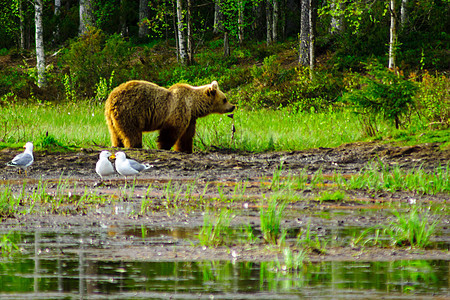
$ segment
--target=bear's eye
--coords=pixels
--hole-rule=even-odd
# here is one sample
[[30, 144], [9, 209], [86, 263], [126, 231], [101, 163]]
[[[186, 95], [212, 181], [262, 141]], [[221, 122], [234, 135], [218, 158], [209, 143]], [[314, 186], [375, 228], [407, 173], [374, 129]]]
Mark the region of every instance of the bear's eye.
[[223, 100], [223, 104], [226, 104], [227, 100], [225, 97]]

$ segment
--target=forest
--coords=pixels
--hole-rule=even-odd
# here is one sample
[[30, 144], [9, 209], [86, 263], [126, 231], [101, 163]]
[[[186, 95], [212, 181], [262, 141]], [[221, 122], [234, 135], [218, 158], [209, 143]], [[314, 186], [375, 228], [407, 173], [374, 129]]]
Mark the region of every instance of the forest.
[[[450, 205], [450, 0], [0, 0], [0, 299], [112, 299], [393, 299], [449, 298], [450, 292]], [[143, 148], [115, 148], [105, 118], [108, 96], [115, 87], [134, 79], [149, 81], [167, 88], [180, 82], [202, 87], [223, 105], [228, 101], [235, 110], [191, 120], [187, 129], [189, 153], [159, 149], [157, 131], [142, 135]]]
[[450, 1], [418, 0], [374, 0], [354, 1], [332, 0], [327, 1], [309, 0], [198, 0], [157, 1], [101, 0], [60, 0], [10, 1], [2, 0], [0, 11], [0, 100], [2, 104], [41, 102], [53, 103], [87, 101], [102, 103], [114, 87], [129, 79], [142, 79], [167, 87], [178, 82], [200, 85], [216, 80], [238, 107], [249, 110], [266, 109], [308, 113], [348, 110], [356, 113], [365, 135], [376, 136], [381, 122], [386, 122], [396, 128], [409, 128], [417, 117], [425, 128], [444, 129], [450, 126], [449, 72], [450, 60]]

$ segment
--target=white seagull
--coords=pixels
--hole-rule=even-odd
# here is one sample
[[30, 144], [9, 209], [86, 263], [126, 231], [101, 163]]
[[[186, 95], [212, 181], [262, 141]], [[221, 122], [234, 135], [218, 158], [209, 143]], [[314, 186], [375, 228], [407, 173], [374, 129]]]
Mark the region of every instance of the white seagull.
[[129, 176], [134, 176], [138, 174], [142, 171], [150, 168], [153, 166], [146, 164], [142, 164], [134, 160], [126, 158], [126, 154], [123, 152], [117, 152], [111, 157], [114, 158], [115, 156], [116, 160], [115, 163], [115, 167], [118, 173], [125, 177], [125, 179]]
[[99, 154], [99, 159], [96, 164], [96, 171], [97, 173], [101, 178], [103, 181], [103, 177], [109, 176], [114, 174], [115, 172], [114, 168], [112, 164], [109, 159], [109, 157], [113, 155], [108, 151], [104, 150], [106, 151], [101, 151], [100, 156]]
[[11, 161], [6, 164], [8, 166], [13, 166], [21, 168], [25, 171], [25, 175], [27, 176], [27, 167], [28, 167], [34, 162], [33, 151], [33, 143], [31, 142], [27, 142], [24, 147], [25, 151], [22, 153], [15, 156]]

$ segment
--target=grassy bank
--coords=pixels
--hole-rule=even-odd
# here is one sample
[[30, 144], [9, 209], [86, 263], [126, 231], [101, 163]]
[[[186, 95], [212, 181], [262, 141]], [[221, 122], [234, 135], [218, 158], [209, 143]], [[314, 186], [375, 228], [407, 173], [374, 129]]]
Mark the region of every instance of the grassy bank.
[[[223, 115], [213, 115], [199, 119], [195, 141], [195, 151], [201, 151], [216, 148], [251, 151], [299, 150], [320, 147], [335, 147], [345, 143], [367, 140], [358, 118], [355, 114], [345, 110], [333, 112], [319, 113], [292, 112], [286, 109], [278, 110], [264, 110], [250, 111], [239, 108], [235, 113], [233, 119]], [[94, 104], [85, 102], [56, 105], [23, 105], [5, 106], [0, 108], [1, 122], [0, 133], [1, 147], [21, 147], [27, 141], [33, 141], [37, 149], [65, 148], [94, 147], [109, 147], [110, 143], [108, 130], [103, 116], [103, 104]], [[440, 131], [426, 131], [418, 118], [415, 127], [408, 131], [396, 130], [380, 121], [379, 136], [371, 139], [380, 139], [380, 137], [391, 137], [411, 143], [430, 142], [443, 142], [448, 141], [448, 130]], [[145, 148], [156, 149], [156, 132], [143, 135]], [[232, 129], [234, 125], [235, 131], [233, 135]]]

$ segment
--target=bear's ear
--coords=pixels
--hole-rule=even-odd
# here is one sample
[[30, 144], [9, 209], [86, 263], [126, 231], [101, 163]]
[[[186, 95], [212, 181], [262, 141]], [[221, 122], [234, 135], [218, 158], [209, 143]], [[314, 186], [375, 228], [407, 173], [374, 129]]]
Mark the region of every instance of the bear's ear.
[[217, 81], [213, 81], [210, 86], [210, 87], [207, 88], [206, 93], [209, 96], [213, 96], [215, 95], [218, 88], [218, 84]]

